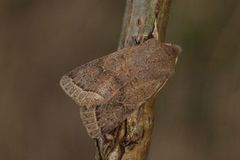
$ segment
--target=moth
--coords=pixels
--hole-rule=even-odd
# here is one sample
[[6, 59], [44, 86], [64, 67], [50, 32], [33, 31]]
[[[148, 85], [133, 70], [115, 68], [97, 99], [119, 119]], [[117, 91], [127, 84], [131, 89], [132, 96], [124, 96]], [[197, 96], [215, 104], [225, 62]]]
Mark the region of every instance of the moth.
[[96, 59], [74, 69], [63, 76], [60, 81], [60, 85], [67, 95], [71, 97], [80, 107], [80, 116], [88, 133], [91, 138], [98, 138], [110, 132], [118, 126], [132, 113], [136, 110], [149, 99], [157, 94], [164, 85], [167, 80], [174, 74], [178, 55], [181, 51], [180, 47], [176, 45], [165, 43], [161, 43], [153, 38], [152, 38], [139, 45], [125, 48], [112, 53], [103, 57]]

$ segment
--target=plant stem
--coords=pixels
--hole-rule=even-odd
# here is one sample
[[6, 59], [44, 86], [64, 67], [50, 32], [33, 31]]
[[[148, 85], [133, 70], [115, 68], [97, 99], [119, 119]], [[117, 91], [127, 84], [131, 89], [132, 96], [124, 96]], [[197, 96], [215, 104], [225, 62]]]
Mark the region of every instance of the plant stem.
[[[153, 97], [135, 112], [118, 128], [112, 133], [112, 140], [107, 142], [102, 139], [96, 140], [96, 147], [97, 151], [96, 158], [98, 160], [145, 160], [148, 154], [148, 150], [150, 145], [153, 126], [154, 117], [153, 113], [154, 97]], [[165, 39], [166, 32], [169, 13], [170, 10], [171, 0], [127, 0], [122, 29], [121, 35], [119, 43], [119, 49], [139, 44], [153, 37], [153, 32], [156, 22], [157, 26], [157, 33], [160, 41], [163, 42]]]

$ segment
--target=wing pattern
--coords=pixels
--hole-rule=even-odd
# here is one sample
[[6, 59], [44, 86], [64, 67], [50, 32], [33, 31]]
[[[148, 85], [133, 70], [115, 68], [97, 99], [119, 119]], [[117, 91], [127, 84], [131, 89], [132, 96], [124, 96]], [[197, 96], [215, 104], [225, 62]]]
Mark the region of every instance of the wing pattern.
[[[139, 46], [127, 48], [118, 51], [101, 58], [95, 60], [76, 68], [63, 76], [59, 83], [63, 89], [80, 107], [80, 116], [91, 138], [97, 138], [111, 131], [126, 119], [132, 112], [136, 110], [152, 96], [155, 95], [164, 84], [174, 71], [176, 56], [169, 56], [169, 46], [160, 46], [157, 41], [152, 39], [147, 41]], [[167, 53], [164, 48], [164, 47], [168, 47]]]

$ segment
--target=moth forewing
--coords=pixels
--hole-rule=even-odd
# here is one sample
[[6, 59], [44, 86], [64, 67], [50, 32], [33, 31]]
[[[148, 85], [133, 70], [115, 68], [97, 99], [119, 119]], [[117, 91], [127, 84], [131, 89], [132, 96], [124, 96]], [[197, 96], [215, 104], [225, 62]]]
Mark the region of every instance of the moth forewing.
[[151, 97], [157, 94], [174, 72], [177, 57], [181, 50], [178, 46], [169, 44], [160, 44], [156, 39], [151, 39], [139, 45], [122, 49], [103, 57], [94, 60], [76, 68], [63, 76], [59, 83], [63, 89], [76, 103], [80, 105], [80, 114], [88, 133], [93, 138], [97, 138], [111, 131], [123, 122], [133, 111], [137, 110], [140, 105], [145, 102]]

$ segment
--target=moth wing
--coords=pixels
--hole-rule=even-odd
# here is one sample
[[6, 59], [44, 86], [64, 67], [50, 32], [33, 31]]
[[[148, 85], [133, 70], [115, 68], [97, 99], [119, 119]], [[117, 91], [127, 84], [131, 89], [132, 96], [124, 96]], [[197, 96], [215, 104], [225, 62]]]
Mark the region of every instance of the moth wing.
[[[88, 133], [91, 138], [97, 138], [102, 135], [108, 133], [114, 129], [120, 124], [132, 113], [136, 110], [151, 97], [158, 92], [161, 87], [165, 84], [167, 78], [160, 79], [156, 79], [150, 78], [144, 79], [137, 77], [132, 78], [132, 80], [127, 79], [123, 80], [120, 78], [124, 78], [124, 75], [117, 78], [114, 76], [110, 70], [105, 70], [105, 72], [98, 71], [101, 65], [99, 61], [93, 61], [88, 66], [83, 67], [81, 66], [75, 69], [64, 76], [60, 82], [62, 87], [69, 96], [73, 98], [80, 106], [80, 116], [86, 129]], [[101, 94], [102, 90], [106, 89], [105, 85], [110, 85], [112, 90], [110, 96], [105, 97]], [[84, 77], [80, 77], [81, 74]]]
[[[123, 49], [101, 58], [92, 61], [86, 64], [76, 68], [70, 72], [64, 75], [60, 81], [60, 84], [63, 89], [74, 101], [80, 105], [80, 114], [84, 124], [87, 129], [88, 133], [92, 138], [96, 138], [111, 131], [121, 123], [134, 111], [151, 97], [158, 92], [160, 88], [164, 85], [168, 78], [168, 73], [165, 73], [164, 63], [161, 63], [165, 57], [159, 56], [153, 53], [163, 50], [152, 50], [149, 45], [158, 43], [151, 43], [148, 41], [140, 46]], [[148, 62], [149, 58], [153, 59], [153, 63]], [[145, 50], [146, 54], [142, 54], [142, 50]]]
[[95, 92], [91, 91], [87, 91], [83, 89], [74, 82], [71, 78], [67, 76], [63, 76], [60, 83], [63, 89], [75, 102], [81, 106], [90, 106], [94, 105], [99, 104], [104, 100], [104, 97], [103, 97], [99, 94]]
[[[139, 82], [132, 82], [128, 84], [124, 87], [120, 89], [119, 93], [114, 96], [110, 101], [108, 104], [101, 105], [96, 108], [96, 116], [97, 124], [101, 131], [101, 134], [105, 134], [108, 133], [114, 129], [118, 126], [125, 120], [126, 120], [129, 115], [135, 111], [150, 98], [153, 96], [162, 88], [166, 81], [164, 81], [160, 82], [156, 80], [151, 80], [153, 81]], [[148, 92], [152, 90], [153, 92]], [[134, 84], [134, 88], [132, 88], [133, 86]]]
[[[142, 63], [146, 61], [146, 55], [153, 52], [150, 46], [158, 44], [153, 38], [140, 45], [126, 48], [119, 50], [108, 55], [94, 60], [74, 69], [68, 73], [63, 76], [60, 81], [60, 85], [67, 94], [77, 103], [81, 106], [90, 105], [99, 105], [103, 104], [106, 98], [111, 97], [115, 93], [127, 82], [138, 72], [136, 65], [140, 65], [139, 70], [145, 67]], [[146, 54], [142, 54], [142, 50], [145, 50]], [[140, 64], [137, 62], [143, 60]]]
[[[126, 65], [125, 59], [128, 59], [130, 53], [125, 51], [125, 49], [123, 49], [103, 57], [96, 59], [74, 69], [63, 76], [60, 81], [60, 85], [67, 95], [71, 97], [75, 102], [81, 106], [85, 106], [98, 105], [102, 104], [105, 98], [111, 96], [111, 94], [119, 89], [122, 85], [123, 81], [128, 81], [125, 73], [123, 69]], [[119, 72], [123, 73], [116, 76], [116, 73], [121, 73]]]

